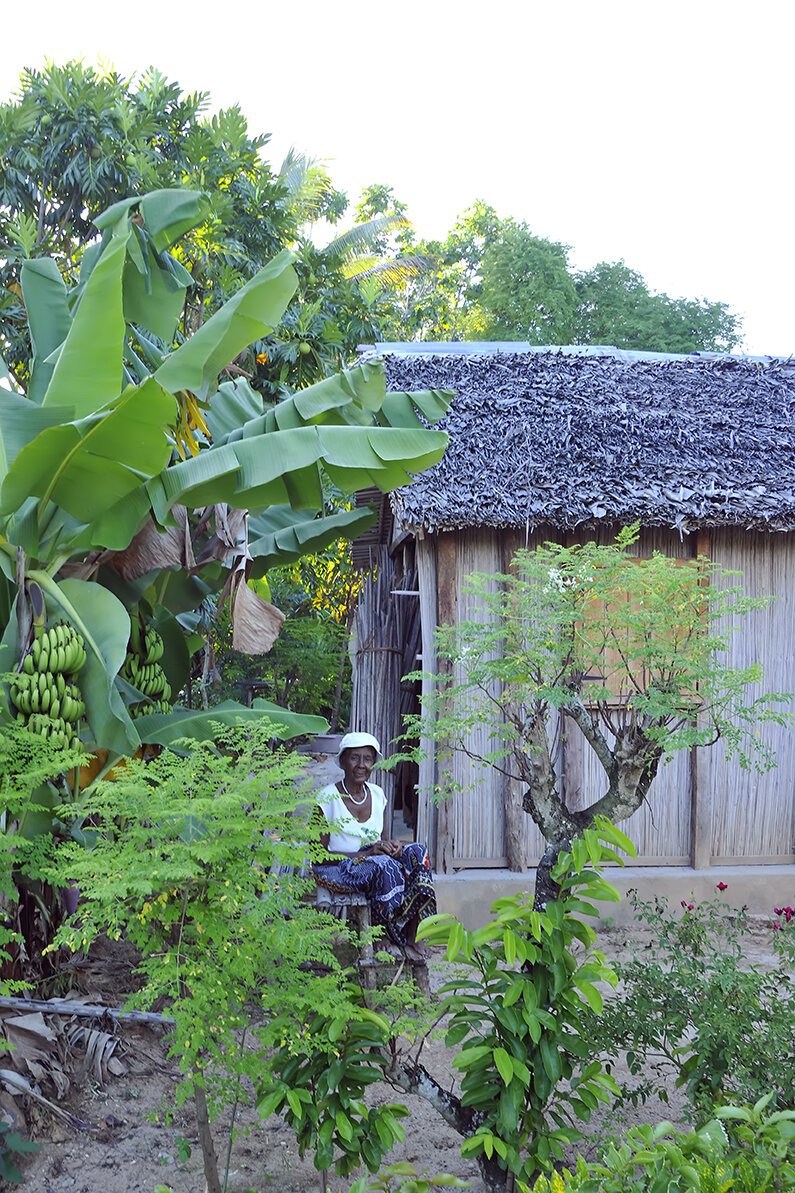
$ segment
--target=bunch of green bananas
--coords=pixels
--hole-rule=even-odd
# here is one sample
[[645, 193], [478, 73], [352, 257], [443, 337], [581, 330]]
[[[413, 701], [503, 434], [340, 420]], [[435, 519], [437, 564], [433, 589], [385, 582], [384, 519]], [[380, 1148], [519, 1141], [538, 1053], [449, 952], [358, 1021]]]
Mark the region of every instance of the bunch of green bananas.
[[60, 672], [66, 675], [76, 675], [86, 662], [85, 642], [81, 634], [77, 633], [71, 625], [61, 622], [34, 637], [30, 651], [23, 660], [23, 672], [29, 675], [45, 672], [55, 673]]
[[132, 618], [132, 630], [127, 652], [120, 674], [147, 699], [129, 705], [128, 711], [133, 718], [155, 712], [171, 712], [171, 689], [164, 671], [158, 661], [163, 656], [164, 646], [162, 638], [152, 626], [147, 626], [143, 632], [137, 618]]
[[79, 687], [67, 678], [76, 675], [86, 662], [85, 639], [68, 624], [62, 622], [45, 630], [37, 631], [30, 649], [23, 658], [20, 671], [13, 676], [11, 683], [11, 700], [17, 710], [17, 720], [33, 732], [47, 739], [57, 748], [64, 748], [78, 743], [77, 724], [85, 714], [86, 708]]

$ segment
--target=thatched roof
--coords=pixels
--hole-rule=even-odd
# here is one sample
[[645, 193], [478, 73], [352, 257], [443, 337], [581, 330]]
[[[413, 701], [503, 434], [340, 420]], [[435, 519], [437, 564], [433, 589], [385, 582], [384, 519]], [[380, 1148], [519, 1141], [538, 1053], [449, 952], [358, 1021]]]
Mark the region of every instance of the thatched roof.
[[434, 531], [476, 526], [513, 527], [552, 525], [567, 530], [593, 521], [666, 526], [688, 531], [700, 526], [736, 525], [772, 531], [795, 529], [795, 362], [764, 358], [637, 354], [608, 349], [537, 349], [514, 352], [507, 346], [448, 345], [433, 353], [427, 345], [378, 345], [374, 351], [386, 358], [389, 391], [451, 387], [458, 392], [441, 427], [452, 439], [444, 460], [392, 497], [396, 518], [405, 529]]

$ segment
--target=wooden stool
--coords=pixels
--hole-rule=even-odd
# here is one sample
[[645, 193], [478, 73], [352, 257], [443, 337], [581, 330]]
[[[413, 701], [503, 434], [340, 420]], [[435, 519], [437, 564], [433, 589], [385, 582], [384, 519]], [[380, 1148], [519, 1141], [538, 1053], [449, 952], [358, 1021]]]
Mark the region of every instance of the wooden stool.
[[[315, 900], [316, 907], [342, 918], [349, 917], [360, 937], [359, 956], [357, 963], [361, 984], [364, 989], [374, 989], [376, 985], [376, 969], [384, 963], [377, 960], [370, 934], [372, 926], [369, 902], [365, 895], [353, 892], [337, 893], [318, 885]], [[424, 960], [416, 961], [404, 957], [404, 963], [410, 967], [413, 978], [419, 990], [430, 997], [430, 984], [427, 964]], [[378, 942], [376, 948], [382, 949], [385, 942]]]

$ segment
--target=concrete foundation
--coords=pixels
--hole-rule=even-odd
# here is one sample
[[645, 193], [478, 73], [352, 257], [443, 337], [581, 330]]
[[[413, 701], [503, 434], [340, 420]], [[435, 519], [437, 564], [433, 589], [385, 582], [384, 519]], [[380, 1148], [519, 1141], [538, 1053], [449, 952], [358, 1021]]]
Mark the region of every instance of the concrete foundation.
[[[677, 908], [682, 900], [697, 902], [716, 898], [738, 909], [745, 905], [753, 915], [772, 916], [774, 906], [795, 904], [795, 864], [716, 867], [708, 870], [697, 870], [687, 867], [607, 867], [604, 876], [622, 893], [621, 903], [598, 903], [605, 917], [618, 927], [633, 923], [632, 907], [624, 898], [629, 889], [635, 888], [642, 899], [648, 900], [655, 896], [665, 897], [671, 907]], [[497, 899], [524, 891], [532, 894], [536, 871], [517, 873], [504, 869], [472, 870], [435, 877], [438, 910], [456, 915], [470, 931], [487, 923], [492, 903]], [[728, 884], [725, 891], [717, 891], [719, 881]]]

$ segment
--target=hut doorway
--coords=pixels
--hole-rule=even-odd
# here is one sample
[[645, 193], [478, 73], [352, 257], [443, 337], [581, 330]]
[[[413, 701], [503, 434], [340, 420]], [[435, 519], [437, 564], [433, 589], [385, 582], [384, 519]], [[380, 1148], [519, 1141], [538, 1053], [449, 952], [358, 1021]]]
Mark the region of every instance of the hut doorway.
[[[350, 647], [353, 673], [351, 729], [373, 733], [379, 739], [385, 757], [406, 750], [411, 744], [401, 741], [406, 715], [419, 712], [420, 682], [403, 678], [421, 666], [421, 634], [420, 607], [413, 541], [407, 538], [397, 549], [383, 546], [373, 553], [373, 563], [354, 615]], [[399, 761], [392, 769], [380, 771], [377, 780], [384, 788], [387, 798], [387, 823], [392, 837], [405, 840], [416, 840], [418, 768], [414, 761]]]

